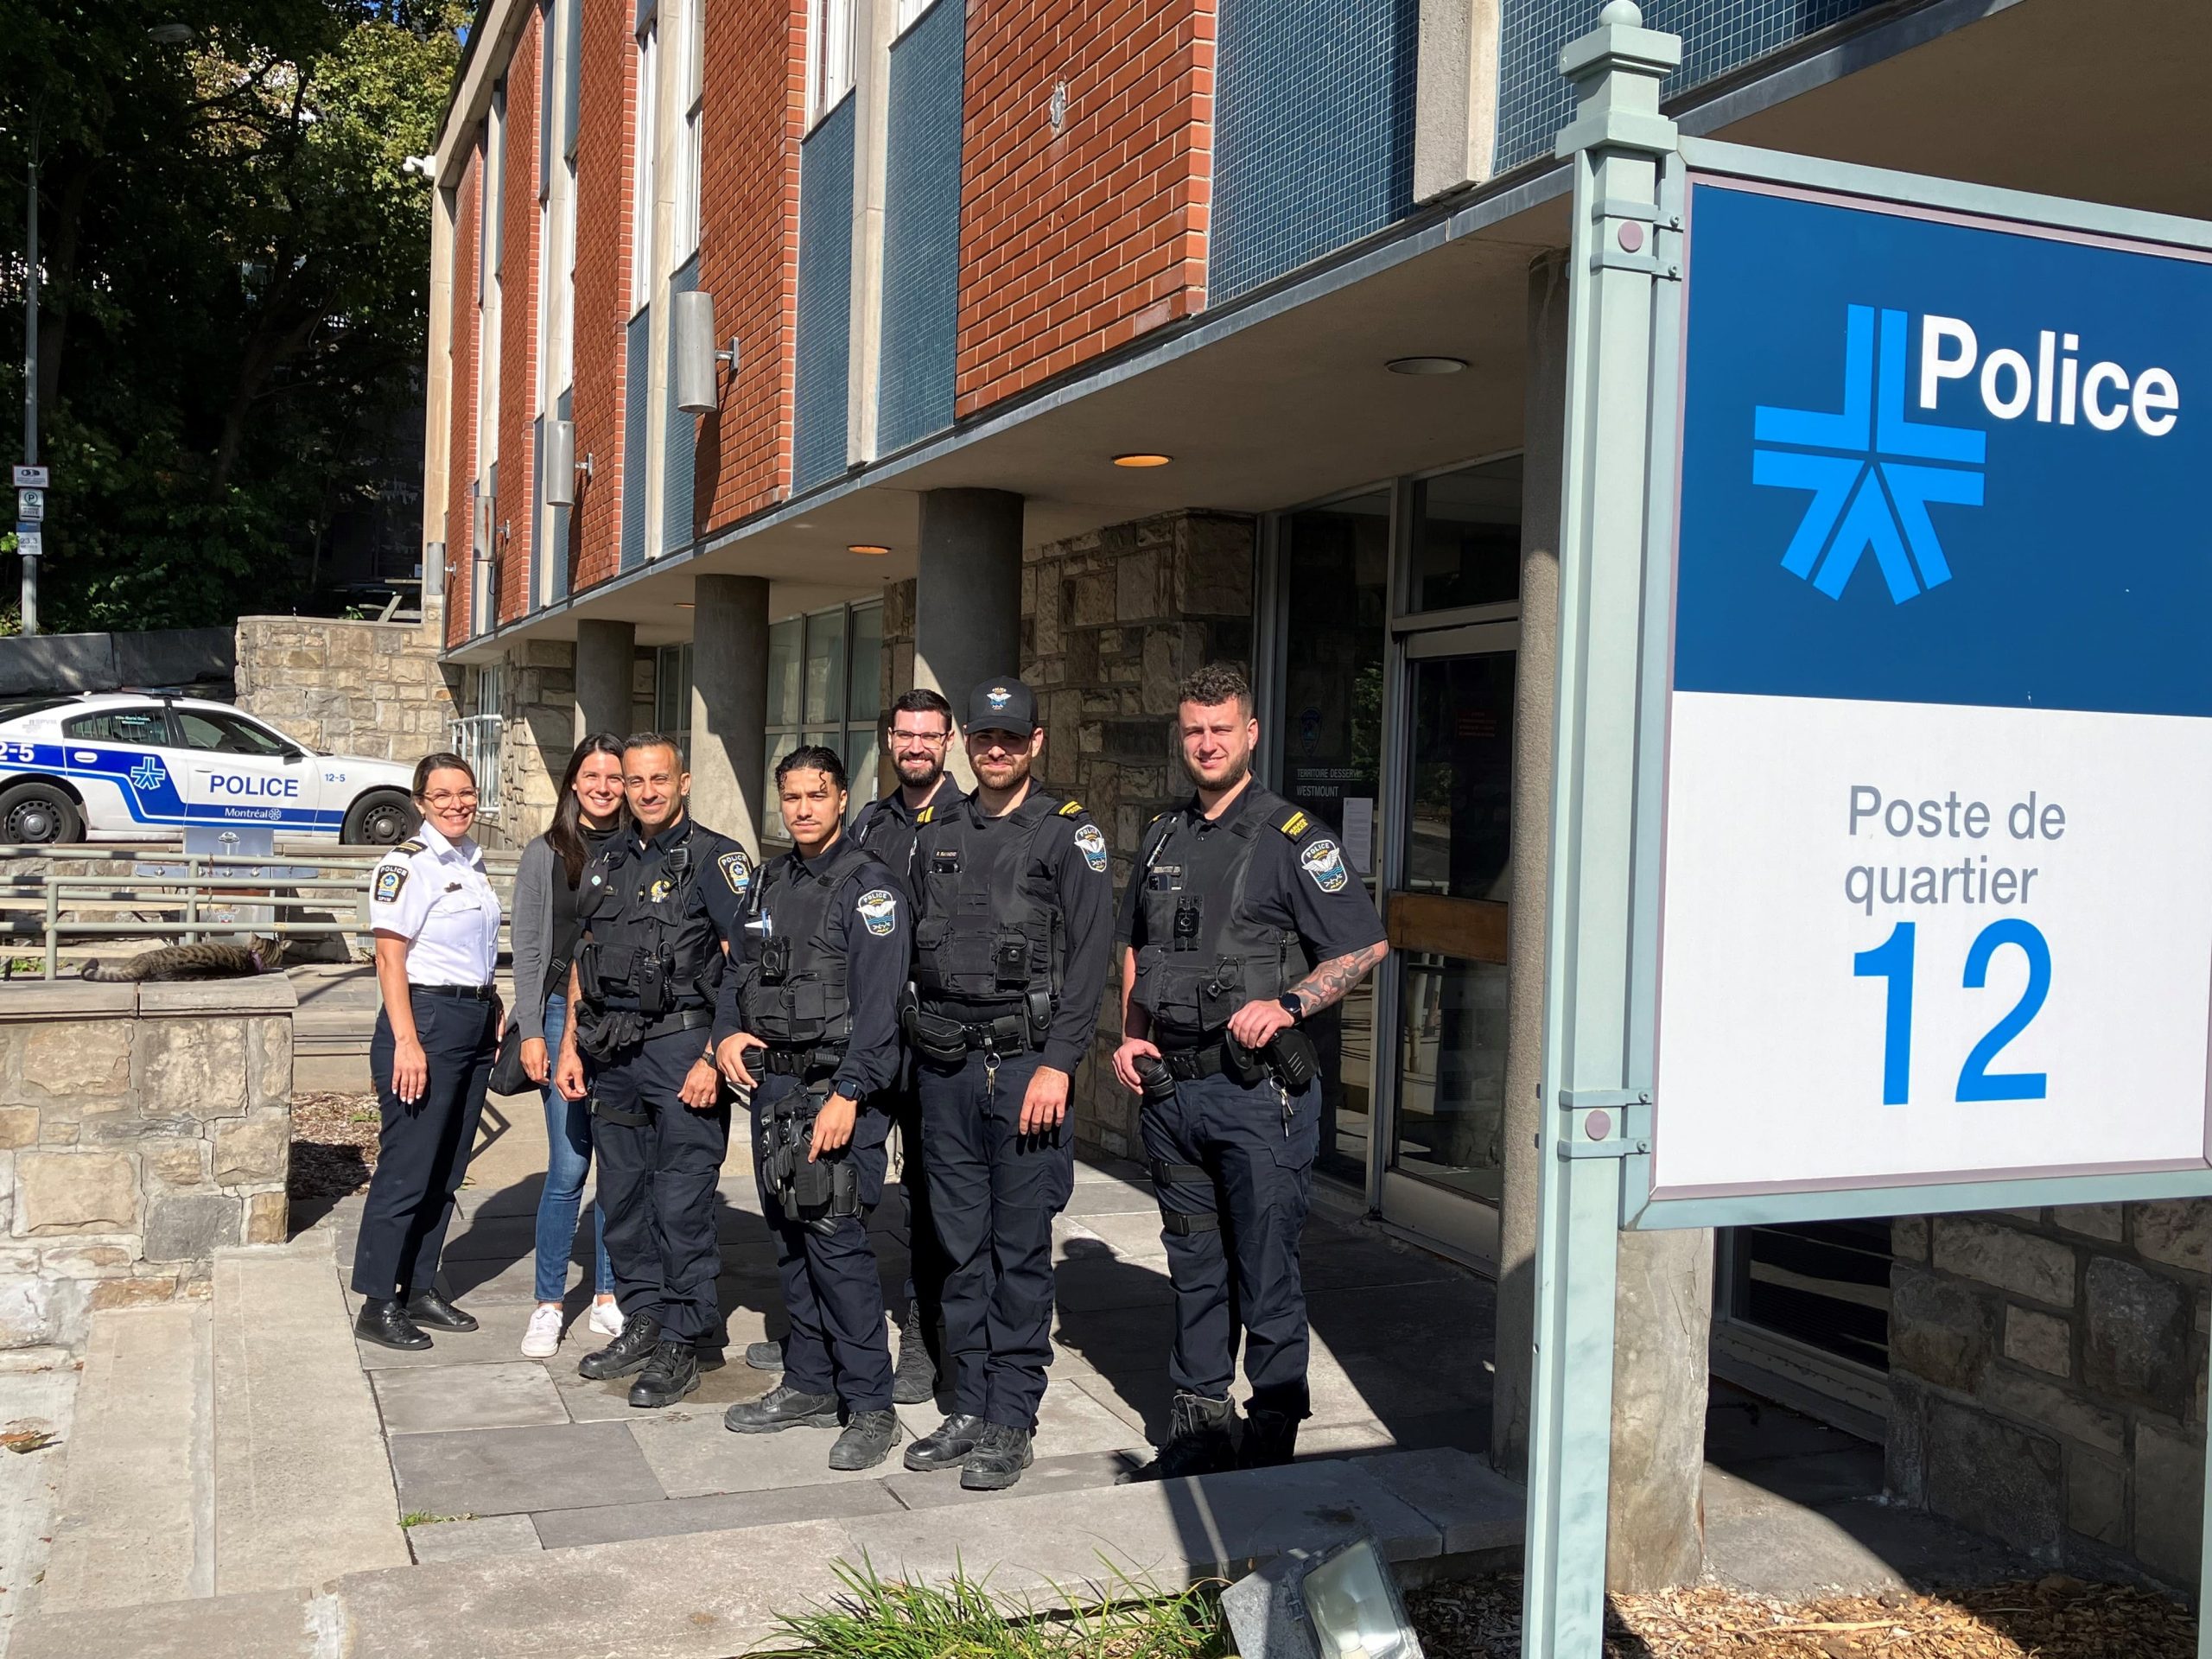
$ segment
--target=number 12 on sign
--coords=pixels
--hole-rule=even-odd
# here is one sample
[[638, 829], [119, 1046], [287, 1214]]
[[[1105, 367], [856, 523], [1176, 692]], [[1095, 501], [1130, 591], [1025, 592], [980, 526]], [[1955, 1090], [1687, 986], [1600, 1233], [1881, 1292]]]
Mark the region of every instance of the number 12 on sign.
[[[2012, 917], [1989, 924], [1975, 937], [1967, 953], [1961, 984], [1970, 991], [1985, 988], [1992, 958], [2003, 946], [2017, 946], [2026, 958], [2029, 979], [2018, 1000], [1986, 1033], [1966, 1057], [1959, 1075], [1955, 1100], [1972, 1103], [2045, 1098], [2048, 1076], [2043, 1072], [1991, 1072], [1990, 1063], [2035, 1019], [2048, 995], [2051, 975], [2050, 948], [2041, 931], [2024, 920]], [[1854, 955], [1854, 976], [1886, 980], [1884, 1030], [1883, 1101], [1889, 1105], [1908, 1104], [1910, 1083], [1916, 925], [1900, 921], [1882, 944]]]

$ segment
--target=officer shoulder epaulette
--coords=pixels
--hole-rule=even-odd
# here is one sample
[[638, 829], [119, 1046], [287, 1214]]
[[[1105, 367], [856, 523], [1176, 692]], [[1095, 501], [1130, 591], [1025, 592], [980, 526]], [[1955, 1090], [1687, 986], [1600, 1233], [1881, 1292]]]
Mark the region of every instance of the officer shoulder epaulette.
[[1071, 799], [1063, 804], [1058, 810], [1058, 815], [1065, 817], [1071, 817], [1082, 814], [1084, 809], [1079, 800]]
[[1295, 842], [1313, 827], [1311, 818], [1301, 810], [1294, 809], [1274, 826], [1287, 837]]
[[393, 849], [399, 854], [410, 856], [425, 849], [425, 843], [419, 839], [411, 838], [397, 844]]
[[921, 809], [917, 814], [914, 821], [917, 826], [925, 825], [931, 822], [935, 810], [934, 804]]

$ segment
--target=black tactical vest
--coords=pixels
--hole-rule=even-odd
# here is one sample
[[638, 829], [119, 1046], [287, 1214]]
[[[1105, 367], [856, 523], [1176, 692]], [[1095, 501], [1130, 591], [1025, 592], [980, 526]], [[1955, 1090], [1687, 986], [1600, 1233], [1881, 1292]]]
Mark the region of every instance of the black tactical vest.
[[915, 988], [923, 1002], [1008, 1007], [1033, 992], [1058, 996], [1065, 975], [1065, 924], [1049, 880], [1029, 878], [1041, 838], [1058, 832], [1055, 819], [1081, 812], [1080, 806], [1033, 788], [1015, 810], [985, 831], [963, 800], [941, 822], [925, 809], [911, 876], [917, 891]]
[[760, 874], [747, 912], [745, 957], [739, 972], [738, 998], [745, 1030], [777, 1047], [801, 1048], [845, 1043], [851, 1031], [847, 957], [833, 938], [831, 925], [837, 894], [858, 862], [875, 861], [849, 837], [842, 837], [836, 848], [815, 868], [804, 867], [796, 857], [779, 858]]
[[695, 825], [688, 820], [681, 839], [661, 853], [640, 852], [627, 836], [588, 864], [577, 899], [580, 923], [593, 937], [578, 950], [578, 970], [582, 990], [602, 1008], [638, 1011], [652, 1018], [713, 1007], [720, 978], [721, 942], [711, 919], [703, 913], [687, 916], [692, 888], [702, 874]]
[[1213, 1035], [1245, 1002], [1282, 995], [1310, 972], [1310, 963], [1295, 931], [1261, 922], [1251, 915], [1244, 894], [1248, 873], [1260, 836], [1280, 832], [1296, 839], [1286, 825], [1295, 823], [1302, 833], [1310, 821], [1255, 783], [1229, 822], [1199, 834], [1182, 810], [1162, 816], [1148, 830], [1133, 879], [1139, 881], [1143, 944], [1138, 950], [1133, 1001], [1173, 1038], [1194, 1040]]

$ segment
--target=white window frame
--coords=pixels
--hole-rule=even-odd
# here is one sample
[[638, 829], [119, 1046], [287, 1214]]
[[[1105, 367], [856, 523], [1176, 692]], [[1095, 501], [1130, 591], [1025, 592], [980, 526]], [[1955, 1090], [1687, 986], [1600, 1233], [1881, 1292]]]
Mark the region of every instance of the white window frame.
[[676, 157], [677, 175], [674, 184], [671, 266], [680, 267], [699, 247], [702, 228], [701, 198], [702, 162], [703, 48], [705, 0], [677, 0], [679, 61], [677, 67], [677, 86], [682, 113]]
[[808, 0], [807, 60], [807, 124], [810, 128], [837, 105], [853, 86], [855, 73], [855, 0]]
[[896, 0], [893, 37], [902, 35], [931, 9], [936, 0]]
[[650, 14], [641, 24], [635, 47], [635, 116], [632, 172], [630, 315], [634, 315], [651, 303], [655, 277], [653, 251], [654, 210], [657, 184], [659, 56], [658, 16]]

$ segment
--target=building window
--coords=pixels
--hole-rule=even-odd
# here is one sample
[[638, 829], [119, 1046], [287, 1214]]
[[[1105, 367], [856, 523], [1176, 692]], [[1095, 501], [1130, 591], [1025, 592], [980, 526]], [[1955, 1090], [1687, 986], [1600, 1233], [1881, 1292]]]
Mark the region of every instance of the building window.
[[658, 124], [658, 35], [657, 22], [648, 22], [637, 39], [635, 124], [632, 167], [631, 312], [642, 311], [651, 300], [653, 277], [653, 211], [655, 198], [655, 155]]
[[894, 33], [902, 34], [931, 8], [936, 0], [897, 0]]
[[476, 715], [451, 721], [452, 750], [467, 763], [478, 781], [480, 817], [496, 819], [499, 815], [499, 786], [505, 688], [504, 665], [493, 664], [477, 671]]
[[706, 0], [679, 0], [677, 86], [683, 116], [676, 160], [678, 173], [673, 191], [672, 264], [680, 265], [698, 249], [701, 231], [700, 194], [701, 190], [703, 87], [703, 25]]
[[691, 749], [691, 717], [694, 649], [690, 643], [658, 647], [655, 658], [655, 730], [675, 738], [685, 768], [689, 768]]
[[808, 54], [808, 122], [810, 125], [833, 107], [852, 86], [854, 65], [853, 0], [809, 0]]
[[781, 842], [784, 838], [773, 777], [775, 763], [800, 743], [822, 745], [836, 752], [845, 762], [854, 805], [874, 798], [877, 791], [881, 659], [881, 601], [872, 601], [836, 607], [779, 621], [770, 628], [764, 837]]

